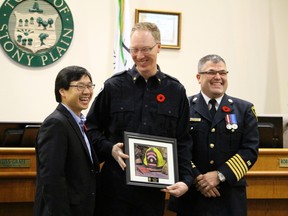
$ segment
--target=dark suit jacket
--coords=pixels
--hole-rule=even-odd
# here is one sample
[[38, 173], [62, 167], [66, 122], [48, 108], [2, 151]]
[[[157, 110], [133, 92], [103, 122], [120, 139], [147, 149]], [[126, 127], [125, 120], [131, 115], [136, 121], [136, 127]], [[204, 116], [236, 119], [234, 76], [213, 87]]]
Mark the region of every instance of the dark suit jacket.
[[60, 103], [56, 110], [45, 119], [39, 131], [36, 143], [37, 169], [37, 184], [34, 211], [35, 216], [50, 215], [62, 216], [67, 215], [73, 215], [77, 216], [81, 215], [90, 216], [94, 215], [95, 202], [96, 196], [96, 185], [99, 168], [98, 160], [92, 147], [91, 151], [94, 163], [92, 163], [85, 141], [78, 125], [68, 110]]
[[[211, 216], [245, 216], [247, 211], [246, 200], [246, 181], [244, 175], [253, 165], [257, 161], [259, 141], [258, 128], [253, 105], [246, 101], [226, 95], [224, 95], [213, 120], [208, 109], [206, 102], [200, 93], [189, 98], [190, 108], [190, 131], [193, 141], [193, 156], [192, 160], [195, 165], [193, 173], [205, 173], [217, 170], [224, 174], [226, 181], [219, 184], [218, 189], [222, 197], [212, 198], [206, 198], [192, 186], [186, 194], [178, 199], [172, 198], [169, 204], [170, 208], [175, 210], [186, 216]], [[238, 129], [228, 129], [225, 117], [230, 114], [236, 114]]]

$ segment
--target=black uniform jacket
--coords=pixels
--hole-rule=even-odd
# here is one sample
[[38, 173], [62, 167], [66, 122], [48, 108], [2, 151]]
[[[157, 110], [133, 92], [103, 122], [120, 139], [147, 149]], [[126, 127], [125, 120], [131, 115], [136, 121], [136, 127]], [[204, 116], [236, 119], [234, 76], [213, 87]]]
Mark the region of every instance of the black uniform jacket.
[[[104, 87], [94, 101], [88, 114], [86, 123], [89, 135], [101, 160], [105, 162], [102, 169], [103, 184], [108, 186], [104, 192], [116, 198], [118, 194], [126, 193], [128, 200], [142, 202], [147, 202], [150, 200], [142, 200], [147, 192], [153, 190], [159, 192], [159, 188], [150, 189], [146, 188], [141, 191], [142, 195], [137, 195], [137, 200], [128, 192], [136, 189], [130, 186], [126, 186], [125, 172], [123, 172], [118, 164], [111, 155], [112, 146], [119, 142], [123, 142], [123, 132], [126, 131], [159, 136], [177, 138], [178, 159], [180, 179], [188, 185], [192, 184], [191, 154], [192, 142], [189, 132], [189, 105], [184, 87], [176, 79], [161, 72], [159, 66], [157, 74], [146, 81], [139, 74], [134, 66], [132, 69], [114, 75], [104, 83]], [[153, 201], [153, 194], [148, 195], [149, 199]]]
[[[222, 197], [214, 198], [206, 198], [192, 186], [187, 194], [179, 199], [174, 199], [169, 203], [170, 208], [179, 212], [183, 215], [196, 215], [207, 216], [211, 215], [232, 216], [241, 216], [246, 215], [246, 181], [244, 176], [257, 160], [258, 153], [259, 139], [257, 123], [257, 119], [253, 105], [246, 101], [237, 98], [231, 97], [225, 94], [214, 117], [213, 121], [203, 96], [200, 93], [189, 98], [190, 108], [190, 131], [193, 141], [193, 161], [194, 165], [193, 173], [196, 175], [200, 173], [205, 174], [206, 172], [218, 170], [226, 176], [226, 181], [220, 184], [218, 189]], [[228, 125], [231, 120], [228, 116], [233, 119], [236, 115], [236, 123]]]
[[90, 216], [94, 215], [96, 188], [96, 180], [99, 170], [99, 162], [92, 147], [91, 151], [93, 159], [93, 164], [90, 156], [85, 141], [78, 125], [68, 110], [60, 103], [56, 110], [45, 119], [39, 131], [36, 144], [37, 168], [37, 184], [34, 211], [35, 216], [50, 215], [60, 216], [69, 215], [76, 215], [74, 216], [85, 215]]

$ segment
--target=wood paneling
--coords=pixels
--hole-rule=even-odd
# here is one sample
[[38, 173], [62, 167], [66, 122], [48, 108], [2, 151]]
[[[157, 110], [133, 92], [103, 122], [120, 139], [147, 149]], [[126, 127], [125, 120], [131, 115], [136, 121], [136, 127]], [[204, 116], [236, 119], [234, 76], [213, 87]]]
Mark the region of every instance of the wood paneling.
[[33, 211], [33, 206], [35, 193], [36, 173], [36, 169], [35, 148], [0, 148], [0, 159], [23, 159], [30, 160], [30, 167], [21, 167], [17, 168], [9, 167], [0, 167], [0, 216], [13, 216], [17, 215], [26, 216], [31, 216]]
[[259, 158], [255, 164], [247, 174], [247, 182], [248, 212], [248, 216], [288, 216], [288, 167], [280, 167], [280, 159], [288, 158], [288, 149], [259, 149]]
[[[246, 179], [247, 177], [248, 216], [284, 216], [288, 215], [288, 167], [280, 167], [280, 159], [288, 158], [288, 149], [259, 149], [259, 158], [251, 170], [247, 174]], [[30, 159], [30, 167], [26, 168], [0, 168], [0, 216], [20, 215], [23, 216], [32, 215], [32, 211], [35, 192], [36, 162], [34, 148], [0, 148], [0, 159]], [[165, 216], [175, 216], [176, 214], [167, 210], [165, 212]]]

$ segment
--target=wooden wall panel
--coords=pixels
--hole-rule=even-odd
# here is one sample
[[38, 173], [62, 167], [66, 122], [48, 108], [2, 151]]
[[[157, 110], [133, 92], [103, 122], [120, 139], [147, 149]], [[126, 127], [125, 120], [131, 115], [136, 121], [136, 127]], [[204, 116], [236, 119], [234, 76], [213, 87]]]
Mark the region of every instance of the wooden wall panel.
[[[288, 215], [288, 167], [280, 167], [280, 160], [283, 159], [288, 158], [288, 149], [259, 149], [259, 157], [253, 168], [248, 172], [246, 178], [247, 178], [248, 216], [284, 216]], [[19, 167], [15, 168], [6, 168], [0, 167], [0, 215], [3, 216], [22, 215], [20, 216], [32, 215], [32, 211], [35, 192], [36, 162], [34, 148], [0, 148], [0, 159], [30, 159], [30, 167], [23, 168]], [[167, 210], [165, 212], [165, 216], [175, 216], [176, 214]], [[168, 199], [169, 195], [165, 197]]]

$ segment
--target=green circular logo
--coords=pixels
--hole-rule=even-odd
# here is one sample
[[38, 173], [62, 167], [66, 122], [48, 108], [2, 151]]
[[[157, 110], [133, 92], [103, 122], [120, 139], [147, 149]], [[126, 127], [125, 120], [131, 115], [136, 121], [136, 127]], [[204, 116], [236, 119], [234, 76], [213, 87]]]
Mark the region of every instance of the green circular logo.
[[37, 67], [46, 66], [60, 59], [67, 51], [72, 41], [74, 30], [73, 18], [70, 9], [64, 0], [14, 0], [16, 1], [6, 0], [2, 5], [0, 9], [0, 42], [4, 51], [6, 52], [11, 59], [23, 65], [31, 67]]

